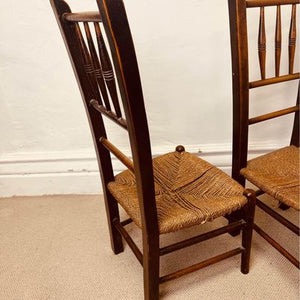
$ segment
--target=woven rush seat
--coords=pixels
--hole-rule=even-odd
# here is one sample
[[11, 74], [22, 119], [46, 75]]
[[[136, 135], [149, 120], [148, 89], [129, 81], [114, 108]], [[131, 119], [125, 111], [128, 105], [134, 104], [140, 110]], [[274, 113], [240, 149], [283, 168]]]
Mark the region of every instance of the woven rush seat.
[[299, 210], [299, 148], [295, 146], [289, 146], [248, 161], [247, 167], [241, 170], [241, 174], [245, 176], [247, 180], [248, 180], [257, 186], [262, 190], [281, 202], [289, 206]]
[[[176, 231], [182, 228], [204, 223], [237, 210], [247, 203], [247, 198], [243, 196], [244, 188], [236, 182], [229, 176], [207, 162], [187, 152], [180, 152], [176, 151], [158, 157], [153, 159], [153, 166], [155, 186], [155, 193], [160, 233], [166, 233]], [[116, 199], [136, 224], [137, 226], [141, 227], [141, 218], [134, 175], [128, 169], [115, 177], [115, 181], [108, 184], [108, 188]]]

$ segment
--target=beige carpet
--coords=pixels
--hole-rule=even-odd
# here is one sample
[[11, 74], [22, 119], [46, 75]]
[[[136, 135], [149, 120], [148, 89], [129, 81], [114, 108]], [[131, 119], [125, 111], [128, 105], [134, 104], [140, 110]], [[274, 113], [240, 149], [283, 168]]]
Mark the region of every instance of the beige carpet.
[[[0, 300], [55, 299], [92, 299], [127, 300], [143, 299], [142, 269], [127, 245], [124, 252], [116, 256], [111, 252], [106, 221], [105, 211], [102, 196], [76, 196], [63, 196], [23, 197], [0, 199]], [[299, 271], [254, 232], [253, 249], [250, 274], [244, 276], [239, 270], [240, 256], [234, 257], [176, 280], [160, 285], [161, 299], [203, 299], [207, 300], [214, 299], [284, 299], [293, 300], [299, 299]], [[189, 263], [193, 263], [233, 246], [239, 245], [239, 237], [232, 238], [228, 236], [225, 241], [223, 236], [166, 256], [162, 258], [161, 269], [162, 275]], [[294, 254], [298, 252], [297, 238], [279, 226], [274, 229], [272, 220], [265, 218], [257, 211], [258, 222], [271, 230], [285, 242], [289, 243], [289, 247]], [[170, 234], [162, 237], [162, 245], [211, 228], [211, 223], [206, 225], [188, 230], [183, 233]], [[127, 226], [134, 239], [140, 243], [139, 230], [132, 224]], [[298, 214], [294, 211], [290, 210], [285, 213], [298, 222]], [[183, 262], [179, 263], [179, 255], [183, 256]], [[225, 223], [220, 218], [219, 225]]]

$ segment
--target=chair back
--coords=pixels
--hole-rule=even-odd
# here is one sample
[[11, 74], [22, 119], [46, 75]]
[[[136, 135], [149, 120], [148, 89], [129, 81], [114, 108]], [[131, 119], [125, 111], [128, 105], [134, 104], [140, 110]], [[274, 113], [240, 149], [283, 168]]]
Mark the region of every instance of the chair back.
[[[299, 72], [294, 71], [296, 47], [296, 12], [299, 0], [228, 0], [229, 8], [231, 42], [232, 64], [233, 100], [233, 146], [232, 177], [244, 185], [245, 181], [244, 177], [240, 174], [240, 170], [245, 167], [247, 163], [248, 141], [248, 129], [250, 125], [292, 113], [295, 113], [294, 123], [291, 140], [291, 145], [299, 146], [299, 87], [298, 89], [297, 102], [295, 106], [289, 107], [251, 118], [249, 118], [249, 90], [265, 86], [293, 80], [299, 80]], [[259, 16], [258, 45], [258, 53], [260, 73], [261, 78], [254, 81], [249, 81], [248, 31], [247, 28], [247, 9], [259, 8], [260, 12]], [[267, 44], [265, 17], [265, 10], [271, 6], [276, 7], [276, 16], [274, 55], [274, 76], [269, 76], [266, 73], [266, 42]], [[283, 42], [282, 37], [281, 6], [290, 6], [290, 26], [288, 42], [288, 74], [281, 74], [280, 68], [282, 44]]]
[[[157, 214], [156, 209], [151, 152], [149, 135], [142, 90], [136, 56], [125, 10], [122, 0], [97, 0], [99, 12], [91, 12], [73, 13], [67, 3], [62, 0], [50, 0], [69, 54], [82, 96], [94, 141], [102, 180], [104, 196], [111, 197], [107, 184], [114, 180], [110, 151], [135, 175], [143, 228], [148, 234], [158, 233]], [[127, 157], [108, 140], [105, 125], [103, 121], [103, 115], [128, 132], [133, 162]]]

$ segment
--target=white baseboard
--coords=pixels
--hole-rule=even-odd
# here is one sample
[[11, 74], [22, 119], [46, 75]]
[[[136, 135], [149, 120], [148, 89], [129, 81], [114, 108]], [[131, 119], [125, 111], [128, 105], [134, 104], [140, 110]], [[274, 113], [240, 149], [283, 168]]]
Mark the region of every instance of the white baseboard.
[[[24, 196], [28, 195], [63, 194], [94, 194], [102, 192], [102, 188], [95, 154], [92, 149], [84, 151], [25, 153], [14, 153], [5, 155], [0, 157], [0, 197], [7, 197], [20, 195]], [[186, 151], [196, 154], [218, 167], [230, 175], [231, 168], [231, 144], [211, 144], [207, 145], [185, 145]], [[282, 147], [282, 145], [271, 143], [265, 143], [254, 146], [250, 146], [250, 157], [262, 154], [275, 149]], [[173, 151], [175, 147], [171, 145], [152, 147], [152, 152], [154, 156]], [[116, 172], [124, 170], [123, 165], [114, 158], [113, 164]], [[126, 150], [125, 154], [130, 155]]]

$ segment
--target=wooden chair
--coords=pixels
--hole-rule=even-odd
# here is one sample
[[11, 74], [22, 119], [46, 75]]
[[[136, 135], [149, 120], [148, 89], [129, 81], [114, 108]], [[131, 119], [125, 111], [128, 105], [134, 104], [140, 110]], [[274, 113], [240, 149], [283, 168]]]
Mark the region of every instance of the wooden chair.
[[[116, 255], [123, 251], [122, 237], [124, 238], [143, 267], [144, 273], [144, 287], [145, 299], [159, 299], [159, 284], [241, 253], [241, 271], [246, 274], [249, 270], [249, 263], [255, 202], [255, 195], [250, 190], [246, 190], [229, 176], [203, 160], [186, 152], [183, 146], [177, 146], [176, 151], [158, 157], [152, 160], [147, 122], [139, 73], [135, 52], [123, 2], [119, 0], [97, 0], [100, 12], [90, 12], [72, 13], [67, 3], [62, 0], [50, 0], [64, 39], [82, 95], [90, 125], [97, 154], [102, 181], [112, 248]], [[159, 257], [174, 251], [237, 229], [243, 229], [242, 246], [171, 274], [159, 277]], [[244, 219], [201, 235], [164, 247], [160, 248], [159, 241], [160, 234], [177, 231], [195, 225], [202, 224], [237, 210], [243, 211]], [[103, 115], [128, 132], [132, 152], [133, 162], [127, 157], [108, 140], [102, 117]], [[143, 251], [141, 252], [124, 227], [133, 221], [142, 230]], [[110, 153], [116, 156], [128, 169], [114, 177]], [[124, 208], [130, 218], [122, 221], [119, 216], [118, 203]], [[115, 75], [118, 83], [120, 97], [118, 96]], [[105, 34], [110, 47], [106, 46]], [[111, 61], [109, 51], [112, 57]]]
[[[259, 188], [256, 192], [257, 197], [265, 193], [273, 197], [280, 203], [281, 208], [290, 207], [299, 211], [299, 90], [298, 88], [297, 105], [288, 108], [254, 117], [249, 118], [249, 89], [257, 88], [292, 80], [299, 80], [299, 72], [294, 71], [296, 28], [296, 7], [300, 2], [296, 0], [228, 0], [229, 6], [232, 57], [233, 99], [233, 164], [232, 177], [245, 186], [245, 178]], [[256, 158], [247, 162], [248, 142], [248, 127], [260, 122], [279, 117], [291, 113], [295, 113], [294, 123], [290, 145], [286, 147]], [[249, 82], [248, 67], [249, 63], [248, 52], [247, 19], [247, 10], [255, 7], [260, 9], [258, 40], [258, 51], [261, 79]], [[266, 49], [265, 10], [270, 6], [277, 6], [275, 36], [274, 71], [275, 76], [268, 78], [266, 74]], [[288, 74], [280, 75], [280, 63], [282, 43], [281, 10], [281, 5], [291, 5], [291, 15], [288, 45], [288, 63], [289, 69]], [[299, 228], [257, 198], [256, 205], [286, 227], [299, 236]], [[255, 223], [254, 229], [273, 246], [295, 265], [299, 268], [299, 261], [288, 252]]]

